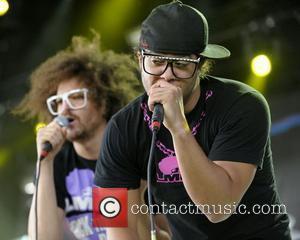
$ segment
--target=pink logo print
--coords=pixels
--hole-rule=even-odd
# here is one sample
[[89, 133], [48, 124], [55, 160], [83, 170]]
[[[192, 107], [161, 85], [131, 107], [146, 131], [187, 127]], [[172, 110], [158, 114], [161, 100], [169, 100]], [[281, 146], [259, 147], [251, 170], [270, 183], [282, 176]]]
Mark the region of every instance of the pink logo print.
[[164, 158], [159, 162], [159, 168], [161, 172], [165, 175], [173, 175], [175, 173], [179, 173], [179, 169], [177, 160], [175, 156], [172, 156]]
[[158, 167], [160, 171], [157, 172], [157, 182], [162, 183], [180, 183], [182, 182], [182, 178], [180, 173], [178, 164], [176, 156], [171, 156], [164, 158], [159, 162]]

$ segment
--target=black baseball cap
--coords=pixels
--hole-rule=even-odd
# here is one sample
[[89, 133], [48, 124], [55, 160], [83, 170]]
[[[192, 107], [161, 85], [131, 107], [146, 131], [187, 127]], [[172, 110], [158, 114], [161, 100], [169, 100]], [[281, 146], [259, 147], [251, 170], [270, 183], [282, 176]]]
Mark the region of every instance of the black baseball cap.
[[198, 54], [208, 58], [216, 59], [225, 58], [230, 56], [230, 51], [226, 48], [222, 46], [214, 44], [209, 44], [208, 41], [209, 30], [207, 21], [204, 15], [198, 10], [177, 0], [173, 1], [173, 2], [159, 6], [153, 9], [149, 16], [143, 21], [141, 28], [141, 32], [139, 46], [140, 48], [147, 49], [154, 52], [171, 53], [182, 55], [189, 54]]

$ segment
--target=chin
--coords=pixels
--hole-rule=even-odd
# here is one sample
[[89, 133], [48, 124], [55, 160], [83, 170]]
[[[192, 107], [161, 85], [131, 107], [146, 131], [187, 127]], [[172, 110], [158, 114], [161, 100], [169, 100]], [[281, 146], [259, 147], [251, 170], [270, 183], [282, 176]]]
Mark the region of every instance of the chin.
[[74, 141], [74, 137], [70, 135], [67, 135], [66, 138], [66, 140], [71, 142]]
[[77, 139], [78, 138], [80, 134], [77, 132], [73, 130], [75, 129], [67, 131], [66, 139], [69, 141], [73, 141]]
[[74, 141], [80, 141], [85, 140], [89, 137], [88, 136], [85, 131], [74, 131], [67, 133], [67, 137], [66, 137], [69, 141], [73, 142]]

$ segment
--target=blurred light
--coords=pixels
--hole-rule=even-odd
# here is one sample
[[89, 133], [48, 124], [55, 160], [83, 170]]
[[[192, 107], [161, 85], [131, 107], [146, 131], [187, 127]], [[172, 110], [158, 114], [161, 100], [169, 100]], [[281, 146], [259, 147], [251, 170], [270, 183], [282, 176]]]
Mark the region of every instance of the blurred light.
[[0, 116], [4, 114], [5, 112], [5, 106], [0, 103]]
[[36, 124], [35, 129], [35, 133], [37, 133], [39, 129], [44, 127], [47, 125], [45, 123], [41, 122], [40, 122]]
[[267, 56], [262, 54], [263, 55], [259, 55], [253, 58], [251, 62], [251, 67], [252, 71], [256, 76], [261, 77], [267, 76], [271, 71], [271, 63], [268, 57]]
[[271, 135], [273, 136], [275, 135], [284, 133], [293, 128], [300, 126], [300, 113], [298, 113], [296, 114], [287, 116], [287, 117], [277, 122], [273, 123], [272, 124]]
[[0, 0], [0, 16], [1, 16], [5, 15], [9, 8], [9, 2], [8, 4], [7, 0]]
[[10, 151], [7, 149], [2, 148], [1, 150], [0, 148], [0, 168], [4, 166], [8, 160], [10, 156]]
[[34, 182], [28, 182], [30, 183], [26, 183], [24, 187], [24, 191], [25, 193], [30, 195], [34, 194], [35, 188], [34, 184], [32, 183]]
[[266, 89], [267, 83], [267, 79], [264, 77], [262, 77], [251, 74], [248, 79], [247, 82], [247, 84], [251, 86], [263, 94], [264, 94], [264, 93]]
[[99, 2], [98, 6], [94, 6], [89, 13], [85, 20], [86, 21], [90, 21], [84, 25], [89, 25], [96, 29], [101, 35], [101, 42], [103, 46], [116, 49], [123, 44], [119, 40], [125, 37], [124, 30], [133, 25], [132, 24], [132, 18], [133, 14], [139, 11], [139, 0], [111, 0], [107, 1], [97, 1]]
[[251, 32], [252, 31], [253, 32], [257, 31], [259, 27], [257, 22], [255, 21], [251, 21], [248, 25], [248, 26]]
[[24, 235], [22, 236], [15, 239], [16, 240], [30, 240], [29, 236], [28, 235]]
[[265, 21], [266, 26], [270, 28], [274, 28], [276, 24], [275, 25], [275, 21], [273, 17], [269, 16], [268, 16]]
[[127, 34], [126, 39], [127, 43], [132, 47], [133, 47], [137, 46], [139, 42], [140, 32], [140, 27], [137, 27], [132, 30]]

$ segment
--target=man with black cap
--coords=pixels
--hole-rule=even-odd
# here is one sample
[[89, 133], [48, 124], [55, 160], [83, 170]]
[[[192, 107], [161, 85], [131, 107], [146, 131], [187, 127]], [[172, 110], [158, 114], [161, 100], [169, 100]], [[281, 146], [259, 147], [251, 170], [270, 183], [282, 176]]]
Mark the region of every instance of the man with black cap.
[[138, 203], [138, 190], [141, 179], [146, 179], [147, 166], [152, 133], [151, 118], [155, 103], [160, 103], [164, 110], [164, 119], [155, 144], [151, 185], [155, 202], [161, 205], [169, 223], [173, 240], [186, 239], [201, 239], [217, 240], [236, 239], [240, 240], [259, 239], [290, 240], [289, 223], [285, 207], [280, 203], [275, 183], [270, 144], [270, 115], [268, 106], [263, 96], [251, 87], [236, 81], [207, 75], [211, 65], [211, 59], [219, 59], [229, 57], [230, 51], [221, 46], [208, 43], [208, 25], [204, 15], [194, 8], [179, 1], [174, 2], [156, 7], [145, 20], [142, 25], [139, 50], [137, 51], [145, 94], [137, 98], [112, 118], [107, 127], [95, 175], [95, 184], [102, 188], [128, 188], [129, 215], [129, 228], [112, 228], [108, 230], [109, 239], [137, 239], [136, 230], [136, 216], [130, 212], [131, 206]]

